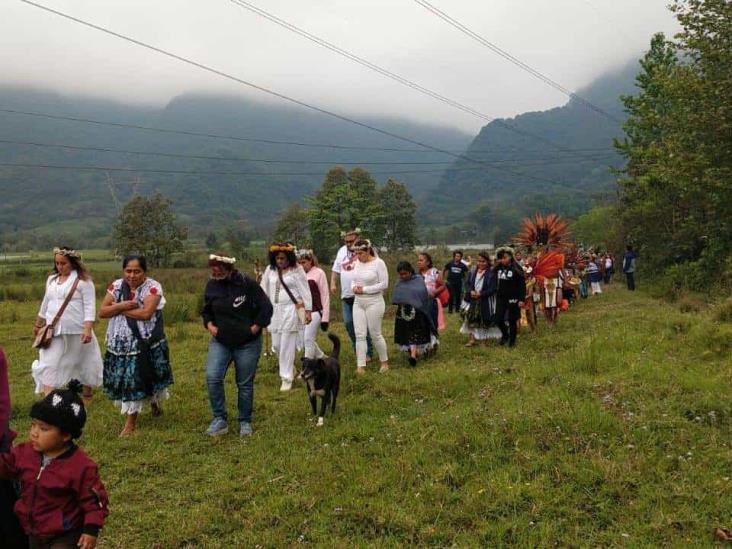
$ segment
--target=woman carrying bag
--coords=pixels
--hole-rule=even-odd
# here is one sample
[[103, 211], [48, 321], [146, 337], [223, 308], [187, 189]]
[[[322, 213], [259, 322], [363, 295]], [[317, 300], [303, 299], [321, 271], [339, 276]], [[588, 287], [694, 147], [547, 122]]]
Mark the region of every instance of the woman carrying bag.
[[273, 244], [269, 250], [269, 265], [262, 276], [261, 287], [274, 307], [269, 329], [272, 335], [272, 348], [278, 357], [280, 377], [282, 381], [280, 391], [286, 392], [292, 388], [295, 370], [294, 365], [296, 352], [303, 347], [303, 327], [311, 321], [312, 302], [310, 290], [305, 272], [298, 264], [293, 243]]
[[93, 328], [96, 315], [95, 289], [78, 252], [68, 247], [54, 248], [54, 269], [46, 282], [46, 291], [33, 329], [34, 347], [39, 349], [39, 359], [32, 364], [32, 374], [36, 384], [36, 393], [48, 394], [55, 388], [65, 387], [71, 379], [78, 379], [84, 386], [84, 399], [89, 400], [92, 396], [92, 388], [102, 385], [102, 363], [101, 352]]

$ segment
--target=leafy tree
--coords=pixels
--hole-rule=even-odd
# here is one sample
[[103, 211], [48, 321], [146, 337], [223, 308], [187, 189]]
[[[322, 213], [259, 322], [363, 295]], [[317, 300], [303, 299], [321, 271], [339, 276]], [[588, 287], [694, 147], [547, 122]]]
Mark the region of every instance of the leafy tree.
[[285, 210], [279, 216], [273, 236], [274, 240], [294, 242], [298, 247], [307, 247], [312, 245], [310, 240], [308, 211], [297, 203], [293, 203]]
[[207, 236], [205, 242], [206, 246], [209, 251], [214, 251], [219, 247], [219, 243], [217, 235], [213, 232], [210, 232]]
[[340, 244], [340, 232], [348, 228], [360, 227], [366, 236], [376, 234], [383, 221], [383, 215], [378, 203], [376, 182], [366, 170], [357, 168], [349, 172], [339, 166], [328, 171], [320, 189], [310, 200], [310, 207], [308, 211], [310, 234], [315, 251], [324, 260], [332, 257]]
[[187, 238], [187, 228], [177, 225], [175, 215], [172, 210], [172, 201], [160, 193], [156, 193], [151, 197], [135, 196], [125, 205], [120, 213], [114, 229], [113, 238], [118, 253], [123, 255], [135, 252], [143, 254], [153, 266], [168, 265], [171, 255], [184, 249], [184, 242]]
[[415, 218], [417, 207], [410, 193], [403, 184], [392, 179], [388, 179], [385, 185], [378, 192], [378, 200], [381, 211], [381, 227], [380, 242], [390, 250], [395, 249], [412, 249], [417, 243]]
[[[732, 252], [732, 148], [732, 3], [724, 0], [676, 0], [671, 6], [683, 28], [674, 42], [667, 41], [663, 35], [654, 35], [650, 50], [641, 61], [641, 71], [637, 78], [638, 94], [622, 98], [630, 118], [625, 125], [627, 139], [615, 144], [628, 161], [620, 182], [621, 224], [626, 236], [644, 247], [644, 260], [661, 269], [677, 263], [690, 263], [689, 268], [718, 272]], [[710, 282], [719, 278], [709, 276]]]
[[225, 240], [232, 254], [238, 259], [243, 259], [247, 257], [247, 248], [250, 241], [246, 226], [246, 222], [243, 220], [239, 220], [226, 228], [225, 235]]

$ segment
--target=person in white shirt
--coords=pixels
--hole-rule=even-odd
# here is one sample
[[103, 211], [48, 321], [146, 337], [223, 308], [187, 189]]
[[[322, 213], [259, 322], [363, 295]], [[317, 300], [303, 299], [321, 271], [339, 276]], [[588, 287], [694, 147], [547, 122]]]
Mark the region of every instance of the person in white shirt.
[[32, 375], [36, 384], [36, 392], [48, 395], [53, 389], [65, 387], [73, 378], [79, 380], [84, 386], [84, 399], [89, 400], [92, 396], [92, 388], [100, 386], [103, 380], [103, 367], [100, 348], [93, 330], [96, 314], [95, 292], [94, 285], [86, 270], [79, 253], [68, 247], [54, 248], [54, 271], [47, 279], [45, 294], [33, 330], [34, 338], [47, 324], [51, 324], [72, 288], [76, 285], [69, 303], [54, 328], [51, 345], [44, 349], [40, 349], [39, 359], [32, 363]]
[[291, 389], [295, 371], [294, 364], [296, 352], [302, 349], [304, 325], [311, 323], [312, 299], [305, 271], [297, 262], [294, 244], [273, 244], [269, 250], [270, 265], [266, 268], [260, 284], [273, 306], [273, 315], [268, 329], [272, 335], [272, 348], [278, 357], [280, 375], [282, 382], [280, 390], [284, 392]]
[[[352, 247], [360, 235], [360, 230], [356, 228], [343, 232], [344, 244], [338, 251], [331, 270], [330, 290], [333, 297], [338, 296], [338, 283], [340, 279], [340, 292], [342, 308], [342, 316], [345, 328], [351, 340], [354, 351], [356, 346], [356, 336], [354, 328], [353, 312], [355, 297], [351, 288], [353, 279], [353, 273], [357, 259]], [[373, 352], [371, 338], [367, 335], [367, 356], [371, 357]]]
[[357, 373], [361, 374], [365, 372], [367, 352], [367, 334], [370, 334], [381, 363], [380, 372], [384, 372], [389, 370], [387, 347], [385, 340], [382, 334], [382, 324], [385, 307], [383, 293], [388, 287], [388, 273], [385, 263], [376, 256], [370, 241], [363, 239], [355, 241], [353, 248], [358, 259], [353, 270], [353, 278], [351, 288], [355, 296], [353, 319], [356, 338]]

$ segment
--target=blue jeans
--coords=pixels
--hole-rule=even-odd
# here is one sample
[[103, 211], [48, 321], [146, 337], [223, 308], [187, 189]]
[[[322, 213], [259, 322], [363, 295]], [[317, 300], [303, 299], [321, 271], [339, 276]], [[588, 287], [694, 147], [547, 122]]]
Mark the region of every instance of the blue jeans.
[[225, 400], [224, 381], [227, 370], [233, 359], [235, 365], [236, 382], [238, 389], [238, 403], [239, 421], [250, 423], [252, 414], [254, 390], [254, 381], [257, 367], [262, 347], [262, 338], [260, 337], [241, 347], [228, 347], [220, 343], [214, 338], [210, 339], [206, 368], [206, 378], [210, 402], [214, 418], [227, 419]]
[[[344, 324], [352, 344], [354, 351], [356, 347], [356, 337], [353, 319], [353, 304], [342, 300], [342, 315]], [[370, 334], [367, 337], [367, 354], [370, 358], [373, 354], [373, 348]]]

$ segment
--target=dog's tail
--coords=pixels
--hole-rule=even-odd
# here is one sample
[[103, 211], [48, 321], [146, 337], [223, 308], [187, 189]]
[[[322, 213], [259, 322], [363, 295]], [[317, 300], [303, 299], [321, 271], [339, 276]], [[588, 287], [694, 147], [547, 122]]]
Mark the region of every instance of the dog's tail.
[[336, 335], [329, 332], [328, 337], [333, 344], [333, 349], [331, 353], [330, 357], [338, 360], [341, 346], [340, 339]]

